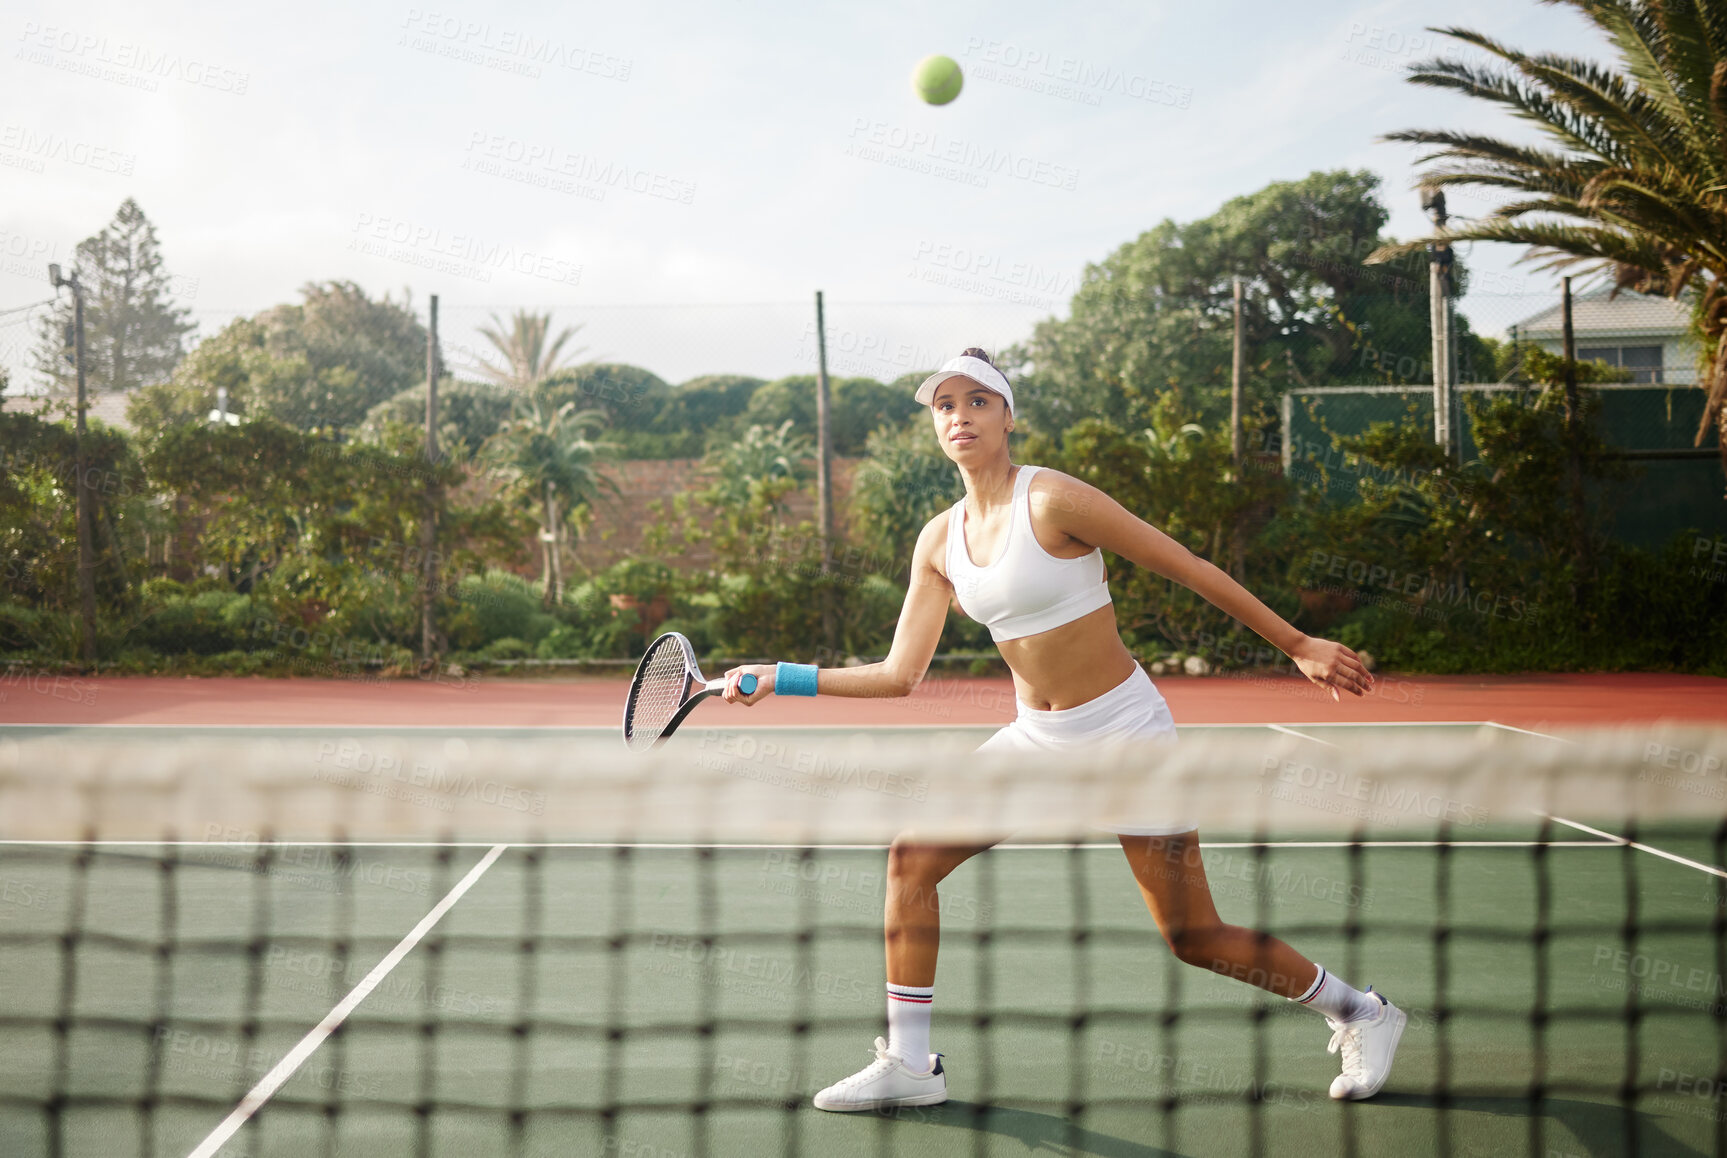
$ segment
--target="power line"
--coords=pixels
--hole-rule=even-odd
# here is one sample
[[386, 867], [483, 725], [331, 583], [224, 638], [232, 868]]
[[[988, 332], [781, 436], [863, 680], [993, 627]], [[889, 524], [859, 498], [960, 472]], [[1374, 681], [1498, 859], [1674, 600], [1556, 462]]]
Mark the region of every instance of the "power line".
[[0, 309], [0, 318], [15, 313], [19, 313], [39, 308], [45, 305], [53, 304], [57, 299], [49, 298], [22, 306]]

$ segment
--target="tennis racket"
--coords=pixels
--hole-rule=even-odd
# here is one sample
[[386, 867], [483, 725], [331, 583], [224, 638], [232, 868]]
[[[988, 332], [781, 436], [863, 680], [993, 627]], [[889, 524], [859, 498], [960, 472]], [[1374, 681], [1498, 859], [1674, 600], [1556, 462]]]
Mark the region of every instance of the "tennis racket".
[[[678, 632], [667, 632], [654, 640], [638, 665], [630, 688], [623, 720], [624, 741], [630, 749], [643, 751], [656, 748], [668, 738], [700, 701], [725, 691], [726, 679], [708, 681], [700, 672], [692, 646], [687, 638]], [[739, 690], [747, 696], [757, 691], [755, 675], [745, 674], [739, 680]]]

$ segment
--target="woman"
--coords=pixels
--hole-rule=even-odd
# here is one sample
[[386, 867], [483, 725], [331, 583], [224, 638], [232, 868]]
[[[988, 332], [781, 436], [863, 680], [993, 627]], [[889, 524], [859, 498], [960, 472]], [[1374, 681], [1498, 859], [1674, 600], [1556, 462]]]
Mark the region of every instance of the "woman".
[[[1219, 569], [1138, 518], [1095, 487], [1060, 473], [1010, 462], [1007, 437], [1014, 429], [1012, 386], [981, 349], [970, 348], [921, 383], [916, 398], [930, 408], [937, 439], [963, 475], [966, 498], [925, 526], [915, 546], [909, 588], [888, 657], [877, 665], [819, 670], [807, 664], [750, 665], [727, 671], [726, 700], [751, 705], [767, 694], [906, 696], [918, 686], [935, 651], [952, 597], [969, 616], [987, 624], [1014, 677], [1018, 717], [982, 747], [1045, 750], [1098, 740], [1173, 740], [1174, 726], [1166, 703], [1119, 638], [1104, 572], [1102, 549], [1184, 584], [1282, 649], [1312, 683], [1360, 697], [1374, 681], [1356, 654], [1340, 644], [1303, 635]], [[1181, 961], [1245, 980], [1323, 1013], [1334, 1031], [1328, 1050], [1342, 1053], [1342, 1071], [1329, 1088], [1334, 1099], [1368, 1099], [1384, 1085], [1406, 1018], [1379, 994], [1357, 991], [1273, 936], [1221, 922], [1209, 891], [1193, 826], [1173, 820], [1118, 833], [1143, 897], [1166, 942]], [[939, 933], [938, 883], [965, 861], [990, 846], [926, 845], [902, 836], [889, 849], [885, 914], [889, 1037], [876, 1040], [876, 1062], [815, 1095], [817, 1108], [850, 1112], [946, 1101], [946, 1075], [929, 1042]], [[754, 694], [739, 695], [737, 681], [746, 672], [759, 677]]]

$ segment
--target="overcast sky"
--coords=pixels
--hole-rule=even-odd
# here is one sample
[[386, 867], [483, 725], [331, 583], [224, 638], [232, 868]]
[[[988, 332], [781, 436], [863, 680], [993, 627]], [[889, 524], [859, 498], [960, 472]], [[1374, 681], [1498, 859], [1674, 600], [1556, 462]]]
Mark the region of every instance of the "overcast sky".
[[[829, 4], [662, 0], [615, 3], [307, 3], [285, 6], [60, 0], [8, 9], [0, 105], [0, 311], [49, 296], [45, 272], [133, 195], [156, 225], [178, 296], [208, 336], [234, 316], [293, 299], [307, 280], [352, 279], [376, 294], [440, 295], [446, 345], [458, 366], [488, 312], [540, 307], [581, 332], [589, 356], [641, 364], [674, 382], [717, 371], [774, 376], [813, 368], [813, 291], [825, 290], [834, 370], [884, 377], [927, 366], [969, 344], [1004, 345], [1065, 305], [1083, 268], [1163, 219], [1204, 217], [1229, 198], [1318, 169], [1367, 167], [1382, 176], [1394, 234], [1413, 237], [1426, 226], [1411, 186], [1413, 150], [1375, 141], [1389, 129], [1446, 125], [1526, 137], [1528, 130], [1479, 102], [1407, 84], [1403, 67], [1445, 47], [1426, 25], [1473, 26], [1520, 47], [1607, 56], [1607, 47], [1569, 10], [1518, 0], [1054, 4], [1038, 2]], [[1465, 308], [1488, 333], [1541, 307], [1553, 281], [1517, 265], [1510, 247], [1477, 247], [1471, 264], [1488, 275]], [[968, 74], [962, 96], [946, 108], [918, 103], [908, 81], [915, 62], [932, 52], [954, 56]], [[0, 317], [0, 362], [21, 368], [30, 336], [16, 314]], [[1453, 203], [1458, 214], [1484, 212], [1481, 201]]]

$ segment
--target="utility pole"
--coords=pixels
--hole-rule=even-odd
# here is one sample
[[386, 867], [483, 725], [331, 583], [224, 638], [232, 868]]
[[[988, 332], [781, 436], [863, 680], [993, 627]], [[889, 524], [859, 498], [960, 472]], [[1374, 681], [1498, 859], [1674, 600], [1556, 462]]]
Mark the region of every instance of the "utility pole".
[[[832, 569], [833, 512], [829, 383], [826, 357], [824, 304], [822, 290], [815, 294], [818, 355], [817, 391], [816, 401], [817, 441], [818, 531], [820, 542], [822, 574], [829, 575]], [[831, 650], [838, 646], [832, 603], [832, 592], [824, 590], [822, 594], [822, 612], [823, 646]]]
[[439, 504], [439, 488], [435, 473], [438, 456], [436, 433], [437, 424], [438, 338], [438, 296], [430, 295], [428, 338], [426, 354], [427, 396], [425, 423], [425, 453], [427, 476], [421, 534], [423, 575], [422, 590], [422, 664], [429, 674], [436, 661], [434, 614], [435, 595], [437, 586], [436, 526]]
[[1243, 453], [1242, 407], [1244, 343], [1243, 338], [1243, 305], [1244, 293], [1242, 279], [1238, 276], [1233, 279], [1233, 299], [1234, 305], [1231, 404], [1231, 437], [1232, 459], [1239, 479]]
[[[1452, 370], [1450, 347], [1450, 328], [1449, 273], [1453, 256], [1449, 245], [1439, 241], [1432, 246], [1430, 268], [1430, 326], [1433, 372], [1435, 441], [1450, 459], [1457, 451], [1453, 427]], [[1445, 229], [1448, 219], [1443, 190], [1429, 187], [1422, 191], [1422, 207], [1429, 215], [1437, 232]]]
[[832, 507], [830, 397], [825, 344], [825, 317], [822, 291], [816, 291], [816, 319], [818, 354], [817, 390], [816, 399], [817, 445], [818, 525], [822, 555], [822, 569], [825, 574], [831, 568]]
[[1563, 346], [1564, 432], [1566, 444], [1566, 473], [1571, 506], [1573, 563], [1580, 578], [1573, 586], [1575, 595], [1581, 582], [1586, 582], [1591, 567], [1584, 510], [1584, 494], [1580, 448], [1580, 429], [1581, 411], [1576, 369], [1576, 354], [1573, 317], [1572, 278], [1566, 275], [1562, 280], [1562, 338]]
[[1576, 355], [1573, 321], [1573, 304], [1571, 288], [1572, 276], [1563, 276], [1562, 281], [1562, 343], [1564, 363], [1563, 372], [1563, 386], [1565, 394], [1565, 421], [1568, 428], [1572, 424], [1577, 403], [1577, 389], [1575, 359]]
[[54, 288], [71, 287], [74, 301], [74, 361], [77, 390], [75, 425], [76, 516], [78, 548], [77, 576], [82, 627], [81, 658], [86, 670], [94, 669], [96, 661], [96, 609], [94, 579], [93, 508], [87, 480], [88, 468], [86, 452], [87, 373], [86, 369], [83, 288], [75, 271], [63, 278], [59, 264], [49, 264], [50, 280]]

